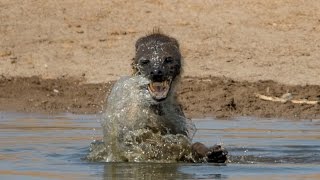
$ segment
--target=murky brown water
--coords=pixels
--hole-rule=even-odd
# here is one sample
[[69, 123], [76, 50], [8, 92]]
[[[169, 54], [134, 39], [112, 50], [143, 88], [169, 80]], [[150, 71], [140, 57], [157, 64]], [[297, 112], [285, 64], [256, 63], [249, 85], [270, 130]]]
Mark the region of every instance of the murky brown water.
[[100, 116], [90, 115], [77, 115], [67, 114], [57, 115], [27, 114], [0, 112], [0, 179], [140, 179], [250, 179], [320, 179], [320, 120], [305, 120], [297, 121], [274, 119], [257, 119], [249, 117], [236, 118], [232, 120], [200, 119], [194, 120], [198, 130], [193, 140], [208, 144], [221, 143], [229, 150], [230, 162], [223, 165], [211, 164], [165, 163], [95, 163], [82, 160], [88, 152], [89, 144], [96, 139], [101, 139], [102, 134], [99, 121]]

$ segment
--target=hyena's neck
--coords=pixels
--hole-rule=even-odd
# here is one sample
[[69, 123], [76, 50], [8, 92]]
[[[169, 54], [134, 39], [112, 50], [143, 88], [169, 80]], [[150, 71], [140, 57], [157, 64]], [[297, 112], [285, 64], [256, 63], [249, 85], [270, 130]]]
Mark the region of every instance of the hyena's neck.
[[164, 115], [163, 106], [160, 102], [159, 104], [154, 104], [150, 105], [150, 109], [151, 109], [153, 113], [159, 116], [163, 116]]

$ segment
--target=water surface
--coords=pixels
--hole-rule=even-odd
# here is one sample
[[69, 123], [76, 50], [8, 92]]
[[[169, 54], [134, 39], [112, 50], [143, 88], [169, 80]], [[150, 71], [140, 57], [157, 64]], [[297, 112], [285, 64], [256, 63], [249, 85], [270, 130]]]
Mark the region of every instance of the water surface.
[[203, 119], [193, 119], [198, 130], [193, 139], [209, 145], [221, 142], [229, 151], [231, 161], [226, 164], [202, 164], [180, 163], [95, 163], [82, 160], [88, 152], [89, 145], [93, 140], [102, 138], [102, 134], [98, 115], [78, 115], [68, 114], [52, 115], [17, 113], [0, 112], [0, 179], [135, 179], [139, 178], [152, 179], [258, 179], [320, 179], [320, 120], [302, 120], [260, 119], [249, 117], [242, 117], [229, 120], [219, 120], [211, 118]]

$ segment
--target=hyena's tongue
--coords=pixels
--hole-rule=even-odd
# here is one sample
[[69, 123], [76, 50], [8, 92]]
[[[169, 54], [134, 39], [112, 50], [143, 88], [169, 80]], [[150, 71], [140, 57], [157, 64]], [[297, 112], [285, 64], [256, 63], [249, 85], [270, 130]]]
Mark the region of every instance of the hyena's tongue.
[[152, 82], [148, 85], [148, 89], [152, 97], [156, 100], [162, 100], [166, 98], [170, 88], [170, 82], [168, 81], [164, 81], [162, 82]]

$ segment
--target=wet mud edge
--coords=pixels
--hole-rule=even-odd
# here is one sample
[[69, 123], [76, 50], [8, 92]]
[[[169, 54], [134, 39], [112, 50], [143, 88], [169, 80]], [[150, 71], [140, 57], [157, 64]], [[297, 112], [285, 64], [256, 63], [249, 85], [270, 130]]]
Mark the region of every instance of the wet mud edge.
[[[280, 84], [273, 81], [261, 81], [255, 82], [241, 81], [237, 81], [223, 77], [208, 77], [204, 78], [194, 77], [183, 77], [177, 88], [178, 99], [187, 116], [191, 118], [196, 117], [206, 117], [229, 118], [240, 116], [248, 116], [297, 119], [320, 119], [320, 104], [313, 105], [305, 104], [294, 104], [290, 102], [285, 103], [268, 101], [260, 99], [255, 96], [256, 93], [272, 96], [280, 97], [286, 93], [291, 93], [294, 99], [320, 100], [320, 86], [316, 85], [295, 86]], [[66, 112], [75, 113], [86, 113], [91, 114], [101, 112], [106, 98], [111, 89], [114, 82], [95, 84], [89, 84], [77, 79], [43, 79], [39, 77], [0, 77], [0, 111], [27, 112], [56, 113], [62, 113]]]

